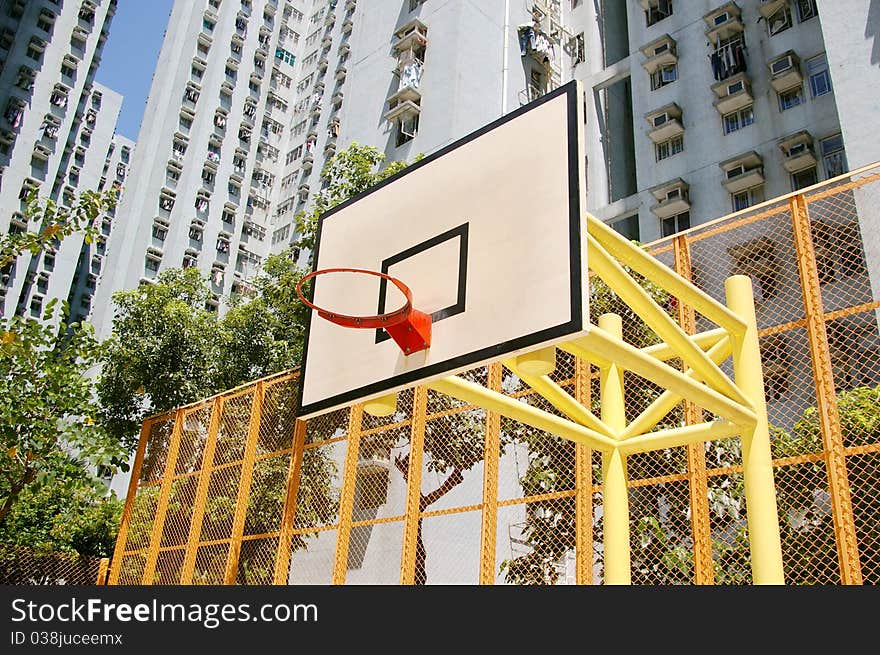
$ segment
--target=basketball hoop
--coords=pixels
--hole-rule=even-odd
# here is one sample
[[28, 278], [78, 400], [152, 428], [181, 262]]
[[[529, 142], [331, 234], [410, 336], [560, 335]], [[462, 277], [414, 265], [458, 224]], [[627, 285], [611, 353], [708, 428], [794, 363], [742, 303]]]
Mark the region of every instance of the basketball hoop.
[[[329, 268], [311, 272], [302, 278], [296, 286], [296, 292], [301, 301], [308, 307], [316, 311], [320, 317], [342, 327], [361, 329], [384, 329], [394, 340], [404, 353], [408, 355], [428, 349], [431, 343], [431, 316], [412, 308], [412, 292], [402, 281], [384, 273], [365, 269], [343, 268]], [[332, 273], [353, 273], [370, 275], [382, 278], [394, 284], [404, 295], [406, 302], [401, 308], [383, 314], [362, 316], [346, 315], [319, 307], [305, 297], [302, 291], [302, 286], [311, 279], [321, 275]]]

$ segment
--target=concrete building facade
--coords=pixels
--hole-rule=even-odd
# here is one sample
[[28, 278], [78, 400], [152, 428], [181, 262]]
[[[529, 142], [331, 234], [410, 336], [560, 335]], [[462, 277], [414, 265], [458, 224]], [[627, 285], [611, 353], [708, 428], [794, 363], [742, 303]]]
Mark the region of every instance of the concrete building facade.
[[[116, 5], [116, 0], [89, 1], [80, 3], [54, 1], [38, 2], [4, 1], [0, 17], [0, 104], [4, 110], [0, 122], [0, 208], [0, 230], [6, 232], [40, 228], [27, 223], [25, 198], [31, 188], [39, 188], [39, 195], [66, 206], [80, 190], [98, 188], [104, 164], [114, 133], [123, 97], [93, 81]], [[74, 289], [78, 258], [83, 245], [82, 235], [71, 235], [55, 249], [36, 256], [26, 254], [0, 272], [0, 309], [3, 315], [21, 314], [40, 317], [45, 301], [52, 297], [69, 298]], [[84, 305], [72, 309], [79, 319], [87, 314], [86, 300], [76, 297]]]

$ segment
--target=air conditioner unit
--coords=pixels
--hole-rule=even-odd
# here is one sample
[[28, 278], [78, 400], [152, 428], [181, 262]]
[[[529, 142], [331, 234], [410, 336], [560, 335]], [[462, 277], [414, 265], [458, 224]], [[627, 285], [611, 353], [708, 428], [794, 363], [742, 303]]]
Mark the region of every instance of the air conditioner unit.
[[664, 112], [664, 113], [658, 115], [653, 118], [652, 123], [655, 128], [661, 126], [670, 120], [670, 118], [668, 114]]
[[774, 75], [778, 75], [785, 72], [793, 67], [793, 62], [791, 56], [787, 56], [783, 58], [775, 61], [770, 65], [771, 73]]

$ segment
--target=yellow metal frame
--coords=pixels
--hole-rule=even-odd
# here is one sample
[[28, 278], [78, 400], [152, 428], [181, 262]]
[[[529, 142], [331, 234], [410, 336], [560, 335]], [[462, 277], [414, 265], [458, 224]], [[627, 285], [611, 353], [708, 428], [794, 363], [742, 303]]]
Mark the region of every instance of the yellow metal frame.
[[[601, 417], [596, 417], [582, 400], [574, 398], [546, 375], [556, 358], [544, 348], [538, 357], [517, 356], [503, 364], [567, 418], [560, 417], [521, 402], [455, 375], [428, 383], [427, 388], [570, 440], [582, 447], [601, 451], [603, 466], [605, 584], [630, 584], [630, 563], [627, 455], [688, 445], [691, 466], [696, 444], [740, 435], [754, 584], [784, 584], [782, 555], [769, 443], [769, 432], [751, 279], [734, 275], [726, 281], [727, 305], [723, 305], [597, 219], [587, 215], [588, 265], [664, 342], [641, 350], [623, 341], [620, 316], [604, 314], [586, 335], [557, 347], [600, 368]], [[628, 370], [666, 389], [636, 420], [626, 424], [623, 378]], [[690, 312], [679, 325], [659, 306], [626, 269], [639, 273], [678, 299], [680, 310]], [[685, 426], [657, 430], [657, 426], [683, 399], [689, 409]], [[711, 547], [705, 534], [701, 540], [700, 576], [704, 582], [711, 576]], [[694, 311], [721, 327], [693, 335]], [[697, 406], [716, 414], [717, 420], [699, 422]], [[721, 371], [720, 364], [732, 357], [734, 380]], [[666, 360], [680, 358], [683, 371], [666, 364]], [[579, 579], [587, 576], [583, 559], [579, 567]], [[581, 451], [579, 469], [588, 466]]]

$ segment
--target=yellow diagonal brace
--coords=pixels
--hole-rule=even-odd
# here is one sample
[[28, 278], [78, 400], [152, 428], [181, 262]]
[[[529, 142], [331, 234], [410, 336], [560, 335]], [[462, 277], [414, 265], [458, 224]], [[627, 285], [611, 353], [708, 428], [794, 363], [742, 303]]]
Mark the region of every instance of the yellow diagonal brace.
[[727, 438], [741, 434], [743, 428], [729, 421], [723, 420], [713, 421], [662, 430], [632, 437], [622, 441], [619, 447], [622, 452], [628, 455], [633, 453], [654, 451], [659, 449], [672, 448], [690, 444], [695, 444]]
[[[691, 340], [701, 349], [706, 350], [710, 348], [730, 334], [723, 327], [712, 330], [700, 333], [690, 336]], [[662, 343], [651, 346], [643, 347], [642, 352], [656, 359], [663, 361], [679, 357], [678, 353], [666, 343]]]
[[518, 376], [522, 381], [537, 392], [557, 409], [570, 419], [588, 428], [596, 431], [610, 438], [617, 438], [611, 428], [592, 413], [589, 409], [578, 402], [548, 376], [532, 376], [523, 374], [516, 364], [514, 358], [502, 362], [505, 366]]
[[[637, 417], [626, 427], [619, 438], [624, 439], [646, 433], [668, 414], [683, 398], [679, 395], [667, 389], [658, 397]], [[732, 348], [729, 338], [725, 338], [710, 349], [707, 354], [716, 364], [722, 362], [730, 356]], [[693, 370], [689, 369], [682, 374], [693, 379]]]
[[500, 414], [509, 418], [578, 443], [583, 443], [593, 448], [605, 451], [613, 449], [618, 443], [602, 434], [573, 422], [546, 412], [484, 387], [455, 376], [450, 376], [430, 383], [426, 386], [435, 391]]
[[588, 235], [589, 251], [589, 265], [635, 312], [671, 347], [676, 350], [684, 362], [696, 371], [697, 377], [705, 381], [719, 392], [744, 405], [750, 404], [728, 377], [708, 358], [704, 352], [691, 341], [689, 337], [671, 317], [666, 314], [640, 285], [608, 254], [597, 240]]
[[[588, 232], [612, 255], [669, 292], [707, 318], [734, 333], [741, 334], [745, 331], [746, 327], [742, 320], [726, 307], [636, 246], [597, 218], [587, 214]], [[589, 264], [592, 269], [592, 259], [588, 258]]]
[[730, 420], [742, 426], [753, 426], [757, 418], [751, 409], [724, 396], [713, 389], [698, 382], [666, 364], [645, 355], [638, 349], [614, 338], [596, 326], [591, 326], [588, 334], [574, 341], [561, 344], [558, 347], [572, 354], [590, 360], [590, 352], [600, 352], [619, 365], [677, 394], [722, 417]]

